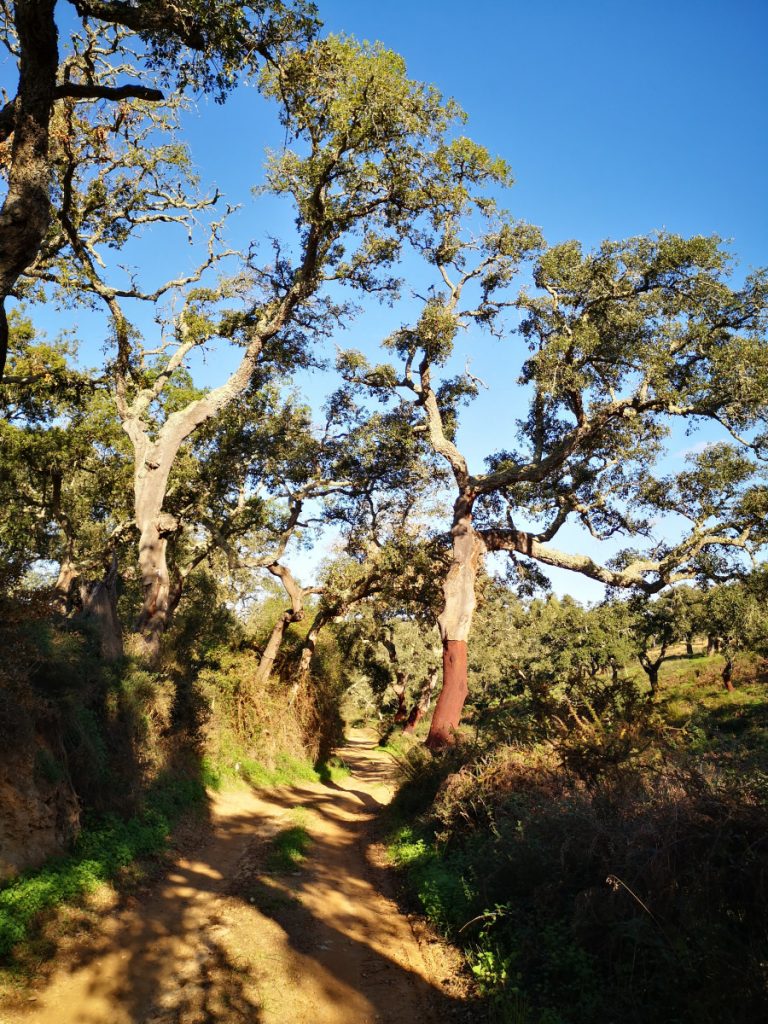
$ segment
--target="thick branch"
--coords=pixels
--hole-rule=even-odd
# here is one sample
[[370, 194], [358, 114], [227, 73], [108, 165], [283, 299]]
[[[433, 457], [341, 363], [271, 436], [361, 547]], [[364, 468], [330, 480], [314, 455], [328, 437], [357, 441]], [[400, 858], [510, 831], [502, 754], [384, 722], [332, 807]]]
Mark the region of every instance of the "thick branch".
[[67, 98], [78, 99], [107, 99], [111, 100], [138, 99], [153, 102], [159, 102], [164, 99], [164, 95], [160, 90], [139, 85], [107, 86], [92, 84], [79, 84], [67, 82], [56, 87], [53, 94], [55, 99]]

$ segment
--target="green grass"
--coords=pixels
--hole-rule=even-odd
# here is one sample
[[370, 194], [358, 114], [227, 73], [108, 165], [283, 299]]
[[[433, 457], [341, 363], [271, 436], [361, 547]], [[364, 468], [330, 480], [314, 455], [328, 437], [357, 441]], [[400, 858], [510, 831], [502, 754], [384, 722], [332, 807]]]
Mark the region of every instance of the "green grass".
[[294, 871], [302, 865], [311, 846], [312, 841], [306, 827], [307, 813], [303, 808], [297, 808], [293, 813], [294, 824], [280, 831], [273, 837], [266, 863], [267, 869], [270, 873], [283, 874]]
[[111, 880], [138, 858], [157, 854], [165, 848], [172, 824], [184, 810], [204, 803], [204, 789], [196, 779], [160, 780], [148, 794], [144, 812], [127, 820], [109, 816], [85, 827], [80, 834], [70, 855], [51, 861], [40, 869], [24, 873], [0, 890], [0, 959], [8, 961], [17, 945], [29, 939], [41, 918], [59, 906], [75, 903], [103, 883]]
[[235, 785], [240, 782], [259, 788], [269, 788], [282, 785], [294, 785], [301, 782], [316, 783], [334, 782], [349, 775], [350, 770], [340, 757], [334, 757], [314, 765], [309, 761], [283, 754], [278, 756], [272, 768], [244, 755], [238, 756], [231, 755], [225, 759], [215, 761], [207, 757], [203, 758], [202, 777], [205, 786], [215, 791], [219, 791], [228, 785]]

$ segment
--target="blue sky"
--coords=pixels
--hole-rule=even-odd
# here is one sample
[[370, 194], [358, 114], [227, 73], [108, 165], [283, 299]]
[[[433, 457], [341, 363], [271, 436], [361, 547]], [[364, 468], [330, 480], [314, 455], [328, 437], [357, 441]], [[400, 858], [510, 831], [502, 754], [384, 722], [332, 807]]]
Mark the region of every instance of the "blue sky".
[[[319, 0], [326, 30], [381, 41], [405, 56], [411, 76], [431, 82], [462, 105], [469, 117], [465, 132], [508, 160], [518, 180], [508, 204], [516, 215], [540, 225], [550, 243], [576, 237], [586, 244], [663, 229], [684, 234], [716, 233], [731, 241], [744, 269], [767, 263], [768, 207], [765, 169], [768, 162], [768, 4], [763, 0], [648, 0], [641, 4], [578, 0], [552, 0], [546, 5], [519, 0], [462, 2]], [[229, 201], [249, 204], [249, 187], [259, 182], [264, 146], [281, 144], [281, 132], [252, 89], [241, 89], [222, 107], [202, 98], [185, 119], [193, 156], [202, 180], [220, 187]], [[471, 338], [472, 370], [494, 384], [467, 414], [460, 438], [478, 469], [483, 455], [504, 444], [504, 430], [511, 430], [516, 412], [514, 380], [519, 363], [513, 345]], [[270, 206], [243, 210], [232, 230], [240, 241], [283, 231], [291, 222], [291, 211]], [[407, 306], [391, 312], [372, 311], [340, 339], [342, 344], [365, 347], [409, 316]], [[598, 598], [601, 588], [560, 573], [556, 586], [584, 598]], [[91, 318], [81, 318], [89, 363], [95, 360], [103, 331]], [[168, 259], [168, 248], [158, 244], [138, 257], [149, 272]], [[69, 321], [64, 314], [48, 314], [42, 320], [50, 334]], [[673, 438], [673, 455], [696, 441]], [[309, 384], [317, 399], [325, 383]], [[211, 361], [202, 370], [215, 384]], [[192, 259], [177, 245], [178, 259]], [[575, 532], [568, 542], [583, 543]]]

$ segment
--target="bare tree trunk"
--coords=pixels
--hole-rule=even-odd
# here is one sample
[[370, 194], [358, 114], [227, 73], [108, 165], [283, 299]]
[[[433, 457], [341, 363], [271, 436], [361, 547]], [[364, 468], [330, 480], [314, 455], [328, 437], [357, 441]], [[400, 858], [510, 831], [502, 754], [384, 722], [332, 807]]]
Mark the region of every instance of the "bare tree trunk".
[[397, 706], [394, 717], [394, 722], [399, 723], [407, 720], [408, 714], [405, 699], [407, 684], [407, 674], [400, 664], [396, 645], [394, 639], [394, 631], [390, 628], [389, 634], [380, 637], [380, 641], [387, 651], [391, 665], [395, 673], [395, 680], [392, 685], [397, 701]]
[[439, 670], [436, 668], [430, 670], [427, 682], [422, 691], [417, 702], [414, 705], [409, 715], [405, 726], [402, 732], [410, 734], [414, 732], [416, 727], [428, 710], [431, 703], [432, 697], [437, 685]]
[[666, 654], [666, 647], [662, 647], [660, 655], [655, 661], [651, 661], [646, 653], [641, 653], [639, 657], [640, 664], [648, 676], [651, 693], [654, 697], [657, 693], [659, 684], [659, 670]]
[[396, 681], [393, 685], [393, 689], [398, 702], [394, 717], [394, 723], [399, 723], [407, 721], [408, 715], [405, 698], [406, 688], [406, 676], [404, 670], [399, 670], [397, 674]]
[[657, 662], [649, 665], [646, 670], [648, 674], [651, 694], [655, 696], [658, 692], [658, 688], [659, 666]]
[[271, 676], [275, 661], [288, 626], [294, 619], [291, 611], [285, 611], [279, 617], [273, 628], [254, 676], [254, 684], [256, 688], [261, 688], [268, 682]]
[[725, 664], [722, 673], [722, 677], [724, 688], [729, 692], [733, 692], [734, 688], [733, 681], [732, 682], [734, 665], [733, 656], [730, 654], [725, 654]]
[[54, 585], [54, 595], [52, 605], [54, 613], [66, 617], [73, 611], [73, 601], [74, 585], [80, 574], [75, 565], [69, 553], [62, 558], [58, 575]]
[[170, 470], [179, 445], [150, 444], [144, 434], [137, 436], [128, 429], [129, 435], [134, 442], [135, 456], [134, 499], [136, 523], [140, 534], [139, 540], [138, 563], [143, 589], [143, 605], [136, 624], [136, 629], [143, 637], [146, 652], [151, 660], [156, 660], [159, 653], [161, 639], [169, 624], [173, 610], [180, 598], [181, 592], [173, 592], [167, 560], [168, 539], [178, 530], [178, 523], [172, 515], [162, 512]]
[[295, 680], [292, 691], [298, 692], [301, 686], [309, 677], [312, 658], [315, 652], [320, 630], [334, 617], [321, 609], [315, 617], [306, 638], [301, 652]]
[[443, 685], [435, 708], [426, 743], [430, 749], [437, 750], [453, 742], [468, 692], [467, 675], [467, 643], [476, 602], [475, 585], [478, 570], [486, 550], [485, 545], [472, 526], [472, 506], [475, 498], [469, 491], [460, 495], [454, 506], [453, 545], [453, 559], [443, 587], [444, 607], [437, 621], [443, 645]]
[[688, 657], [693, 657], [695, 652], [694, 653], [693, 640], [693, 634], [687, 634], [685, 639], [686, 647], [686, 653]]

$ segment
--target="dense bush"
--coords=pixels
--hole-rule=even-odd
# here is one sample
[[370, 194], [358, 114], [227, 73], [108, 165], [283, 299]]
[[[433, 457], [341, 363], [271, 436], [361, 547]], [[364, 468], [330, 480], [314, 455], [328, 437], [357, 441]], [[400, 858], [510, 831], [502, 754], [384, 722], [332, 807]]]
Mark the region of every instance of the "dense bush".
[[[466, 946], [476, 978], [492, 998], [499, 1019], [534, 1024], [593, 1024], [597, 1021], [753, 1024], [768, 1010], [765, 964], [768, 957], [768, 777], [756, 770], [736, 772], [677, 743], [643, 742], [659, 726], [630, 719], [624, 724], [633, 741], [619, 758], [617, 739], [623, 728], [612, 713], [603, 729], [598, 722], [585, 739], [466, 750], [461, 768], [437, 757], [421, 778], [415, 768], [423, 752], [409, 758], [398, 803], [411, 823], [395, 830], [391, 846], [395, 861], [404, 866], [427, 914], [447, 933]], [[608, 753], [599, 751], [602, 736]]]

